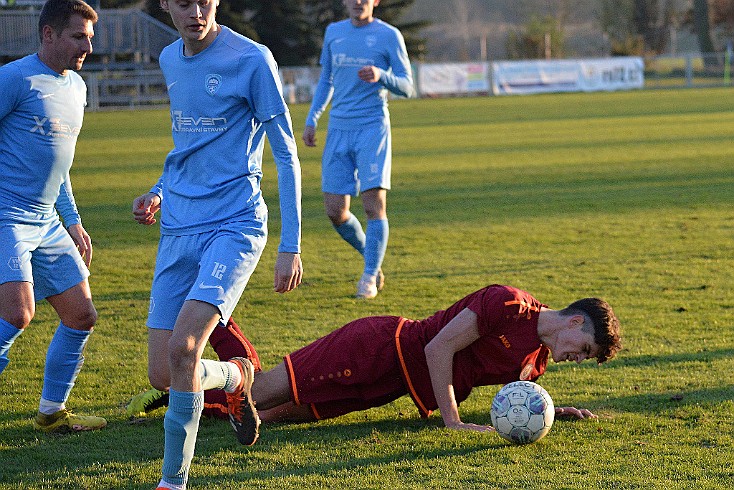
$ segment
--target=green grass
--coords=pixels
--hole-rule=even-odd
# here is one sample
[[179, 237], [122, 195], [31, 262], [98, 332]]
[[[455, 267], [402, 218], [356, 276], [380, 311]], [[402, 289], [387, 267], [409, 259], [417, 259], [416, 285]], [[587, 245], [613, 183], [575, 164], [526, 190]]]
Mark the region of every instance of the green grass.
[[[265, 488], [581, 488], [729, 489], [734, 478], [734, 385], [728, 375], [734, 370], [734, 89], [709, 89], [406, 101], [393, 101], [394, 189], [389, 193], [390, 243], [385, 263], [386, 289], [372, 302], [351, 299], [362, 263], [332, 230], [323, 212], [320, 188], [320, 150], [302, 148], [305, 284], [283, 297], [272, 292], [272, 271], [280, 227], [274, 166], [268, 155], [263, 188], [271, 210], [271, 241], [234, 315], [258, 349], [265, 367], [272, 367], [287, 353], [352, 319], [373, 314], [398, 314], [419, 319], [488, 283], [501, 282], [524, 288], [557, 309], [580, 297], [597, 294], [611, 302], [622, 322], [625, 349], [606, 365], [551, 364], [541, 382], [558, 404], [585, 407], [599, 414], [599, 422], [557, 421], [547, 438], [526, 448], [508, 445], [496, 435], [448, 431], [437, 414], [423, 422], [407, 397], [381, 408], [316, 424], [267, 426], [254, 448], [240, 447], [223, 421], [202, 420], [189, 488], [208, 489]], [[86, 352], [86, 361], [69, 403], [75, 410], [107, 416], [110, 427], [100, 432], [53, 438], [33, 432], [31, 423], [40, 395], [45, 349], [57, 322], [47, 303], [39, 304], [36, 319], [11, 350], [11, 362], [0, 380], [0, 489], [150, 489], [158, 481], [163, 449], [162, 411], [140, 425], [127, 422], [122, 407], [129, 397], [147, 387], [145, 322], [158, 230], [136, 225], [131, 218], [131, 201], [155, 182], [170, 144], [170, 122], [165, 111], [88, 113], [71, 176], [86, 228], [96, 244], [91, 281], [100, 319]], [[490, 400], [498, 387], [477, 388], [460, 408], [464, 421], [488, 424]], [[293, 118], [299, 135], [307, 106], [293, 106]], [[354, 213], [364, 216], [356, 199]]]

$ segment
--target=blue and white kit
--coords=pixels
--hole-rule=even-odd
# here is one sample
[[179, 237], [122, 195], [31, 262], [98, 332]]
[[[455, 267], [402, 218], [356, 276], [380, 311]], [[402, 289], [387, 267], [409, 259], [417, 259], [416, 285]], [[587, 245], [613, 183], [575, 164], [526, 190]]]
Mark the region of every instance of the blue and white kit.
[[[257, 264], [267, 237], [267, 210], [260, 187], [264, 138], [267, 133], [277, 166], [282, 224], [279, 252], [300, 253], [300, 168], [288, 110], [283, 97], [275, 61], [267, 48], [221, 25], [222, 30], [205, 50], [193, 56], [184, 56], [184, 46], [181, 38], [163, 50], [160, 59], [171, 103], [171, 119], [174, 148], [167, 156], [161, 178], [151, 191], [161, 197], [161, 235], [152, 290], [148, 327], [172, 329], [179, 309], [186, 299], [196, 299], [215, 305], [224, 319], [229, 317]], [[173, 243], [178, 240], [189, 241], [189, 246]]]

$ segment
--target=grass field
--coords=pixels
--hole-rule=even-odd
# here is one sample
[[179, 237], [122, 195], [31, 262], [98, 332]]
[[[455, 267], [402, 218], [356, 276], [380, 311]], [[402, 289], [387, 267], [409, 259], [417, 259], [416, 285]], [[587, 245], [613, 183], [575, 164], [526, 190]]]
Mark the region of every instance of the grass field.
[[[609, 364], [551, 364], [540, 381], [558, 404], [585, 407], [599, 414], [599, 422], [558, 420], [543, 441], [523, 447], [509, 445], [496, 435], [445, 430], [438, 414], [423, 422], [407, 397], [381, 408], [316, 424], [267, 426], [254, 448], [239, 447], [226, 422], [203, 419], [189, 485], [193, 489], [284, 488], [375, 488], [730, 489], [734, 475], [734, 325], [734, 88], [393, 102], [394, 190], [389, 193], [390, 243], [384, 269], [388, 280], [384, 292], [368, 303], [351, 298], [362, 266], [357, 254], [339, 240], [323, 214], [320, 189], [320, 148], [299, 148], [304, 178], [303, 210], [305, 282], [298, 290], [283, 296], [272, 293], [272, 272], [280, 228], [275, 171], [267, 149], [264, 188], [271, 212], [271, 241], [234, 315], [258, 349], [265, 368], [274, 367], [283, 355], [354, 318], [375, 314], [399, 314], [418, 319], [491, 282], [507, 283], [526, 289], [555, 309], [579, 297], [597, 295], [611, 302], [622, 322], [625, 349]], [[105, 415], [110, 425], [103, 431], [55, 438], [35, 433], [30, 425], [40, 397], [45, 350], [58, 320], [46, 303], [39, 304], [36, 319], [10, 351], [11, 362], [0, 380], [0, 489], [151, 489], [158, 482], [163, 450], [163, 411], [136, 425], [126, 421], [123, 406], [132, 395], [147, 387], [145, 322], [158, 230], [133, 224], [129, 204], [157, 179], [170, 144], [170, 121], [165, 111], [88, 113], [71, 175], [84, 222], [95, 243], [91, 284], [100, 319], [86, 351], [86, 362], [68, 404], [77, 411]], [[488, 424], [490, 401], [498, 387], [479, 388], [459, 407], [465, 421]], [[293, 106], [293, 119], [299, 136], [307, 107]], [[362, 217], [359, 200], [354, 213]]]

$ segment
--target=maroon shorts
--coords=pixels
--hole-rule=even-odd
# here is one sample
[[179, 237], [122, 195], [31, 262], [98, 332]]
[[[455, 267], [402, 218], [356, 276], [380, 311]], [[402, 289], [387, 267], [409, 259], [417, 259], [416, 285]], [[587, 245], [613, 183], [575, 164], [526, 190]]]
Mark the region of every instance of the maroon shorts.
[[386, 404], [408, 393], [401, 372], [396, 350], [395, 333], [401, 317], [392, 316], [362, 318], [347, 324], [284, 358], [285, 365], [288, 373], [292, 399], [296, 405], [310, 405], [316, 419], [329, 418]]

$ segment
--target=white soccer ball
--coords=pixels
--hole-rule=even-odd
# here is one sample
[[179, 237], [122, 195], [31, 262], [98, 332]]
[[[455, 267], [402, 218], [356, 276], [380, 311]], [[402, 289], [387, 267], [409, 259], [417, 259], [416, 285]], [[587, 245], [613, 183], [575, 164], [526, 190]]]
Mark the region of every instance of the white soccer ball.
[[552, 399], [546, 390], [538, 384], [528, 381], [515, 381], [507, 384], [501, 388], [494, 398], [491, 407], [491, 423], [499, 435], [511, 442], [518, 444], [526, 444], [534, 442], [545, 436], [550, 430], [554, 420], [555, 408]]

